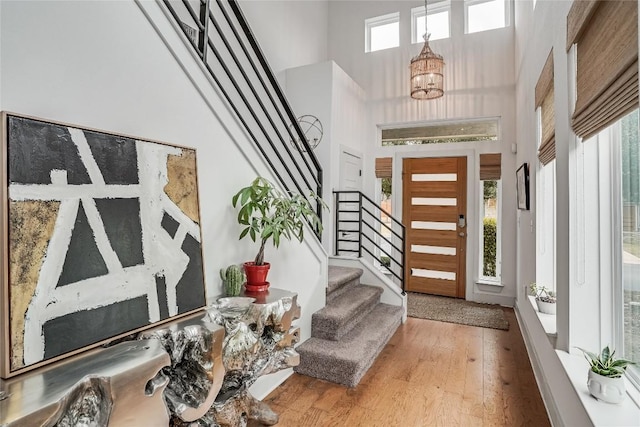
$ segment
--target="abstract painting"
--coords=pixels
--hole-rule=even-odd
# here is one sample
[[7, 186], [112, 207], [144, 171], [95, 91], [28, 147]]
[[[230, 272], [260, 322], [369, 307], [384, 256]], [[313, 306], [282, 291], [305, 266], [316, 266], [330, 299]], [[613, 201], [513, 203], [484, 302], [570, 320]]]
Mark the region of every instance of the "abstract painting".
[[7, 113], [2, 113], [5, 181], [3, 202], [4, 268], [0, 310], [4, 346], [0, 371], [5, 378], [81, 350], [203, 307], [206, 301], [203, 269], [195, 150]]

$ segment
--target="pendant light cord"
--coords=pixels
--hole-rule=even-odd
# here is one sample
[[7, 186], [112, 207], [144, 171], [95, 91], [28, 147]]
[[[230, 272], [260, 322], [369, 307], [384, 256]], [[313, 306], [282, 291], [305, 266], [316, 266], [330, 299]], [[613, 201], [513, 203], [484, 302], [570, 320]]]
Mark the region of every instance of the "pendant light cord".
[[424, 37], [425, 41], [428, 40], [429, 37], [427, 20], [428, 10], [427, 0], [425, 0], [425, 32]]

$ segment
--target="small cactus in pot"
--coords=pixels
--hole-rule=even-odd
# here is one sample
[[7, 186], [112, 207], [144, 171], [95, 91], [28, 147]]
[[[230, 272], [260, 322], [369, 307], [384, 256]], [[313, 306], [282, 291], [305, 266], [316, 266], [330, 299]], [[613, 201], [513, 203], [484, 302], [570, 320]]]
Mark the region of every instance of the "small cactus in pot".
[[245, 274], [241, 266], [233, 264], [225, 268], [220, 269], [220, 275], [224, 284], [225, 292], [226, 296], [237, 296], [240, 294], [242, 285], [245, 281]]

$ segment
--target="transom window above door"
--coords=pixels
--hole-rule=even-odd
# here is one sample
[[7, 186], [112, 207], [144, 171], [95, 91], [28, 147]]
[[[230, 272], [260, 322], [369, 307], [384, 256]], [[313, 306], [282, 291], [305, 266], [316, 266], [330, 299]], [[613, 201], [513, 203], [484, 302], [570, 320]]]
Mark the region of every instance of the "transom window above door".
[[496, 117], [489, 119], [485, 119], [461, 122], [435, 123], [433, 124], [398, 127], [382, 129], [381, 136], [382, 146], [415, 145], [442, 143], [475, 142], [478, 141], [493, 141], [498, 140], [499, 132], [499, 121]]

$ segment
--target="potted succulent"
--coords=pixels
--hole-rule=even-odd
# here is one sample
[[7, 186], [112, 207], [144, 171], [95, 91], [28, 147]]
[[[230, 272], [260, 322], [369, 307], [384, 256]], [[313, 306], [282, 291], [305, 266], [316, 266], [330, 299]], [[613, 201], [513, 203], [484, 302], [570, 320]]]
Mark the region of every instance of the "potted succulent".
[[280, 191], [268, 180], [262, 177], [256, 177], [250, 185], [239, 190], [232, 198], [232, 205], [239, 208], [237, 219], [239, 224], [243, 226], [239, 239], [249, 236], [254, 242], [259, 240], [260, 246], [254, 261], [244, 263], [244, 267], [247, 277], [246, 290], [250, 292], [258, 292], [265, 291], [270, 284], [266, 279], [271, 264], [264, 261], [264, 252], [266, 243], [270, 240], [277, 249], [282, 239], [290, 240], [294, 238], [302, 242], [304, 238], [305, 221], [309, 223], [312, 227], [322, 231], [322, 225], [311, 204], [311, 200], [317, 200], [322, 206], [326, 206], [318, 196], [312, 194], [307, 198], [299, 194], [285, 194]]
[[233, 264], [225, 268], [220, 269], [220, 275], [223, 282], [224, 287], [225, 291], [225, 295], [232, 297], [240, 295], [241, 291], [241, 287], [245, 280], [245, 274], [241, 266]]
[[622, 359], [617, 359], [614, 357], [615, 351], [610, 351], [608, 346], [603, 349], [599, 355], [588, 351], [578, 347], [583, 353], [585, 357], [590, 364], [587, 383], [589, 391], [594, 397], [608, 403], [621, 403], [624, 399], [626, 392], [624, 380], [622, 377], [628, 365], [636, 363]]
[[556, 297], [555, 292], [548, 289], [544, 286], [537, 285], [535, 282], [530, 284], [530, 288], [531, 294], [535, 296], [536, 304], [539, 312], [549, 314], [556, 314]]

